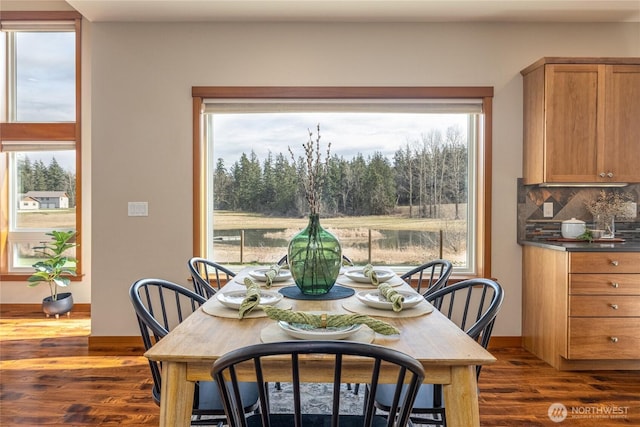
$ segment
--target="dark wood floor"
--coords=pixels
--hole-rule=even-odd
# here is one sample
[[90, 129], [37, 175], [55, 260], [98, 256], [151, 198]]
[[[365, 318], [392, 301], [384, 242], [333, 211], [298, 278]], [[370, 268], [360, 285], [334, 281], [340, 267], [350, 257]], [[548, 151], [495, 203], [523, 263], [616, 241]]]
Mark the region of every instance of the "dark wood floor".
[[[150, 395], [151, 382], [145, 358], [133, 352], [128, 354], [90, 353], [87, 344], [90, 331], [90, 320], [87, 314], [75, 313], [69, 318], [47, 319], [40, 313], [13, 312], [5, 309], [0, 318], [0, 426], [71, 426], [104, 425], [158, 426], [158, 408], [152, 401]], [[480, 380], [480, 405], [481, 425], [489, 426], [640, 426], [640, 372], [621, 371], [559, 372], [520, 348], [491, 350], [498, 359], [496, 364], [484, 368]], [[563, 403], [569, 412], [568, 417], [561, 423], [553, 423], [547, 414], [550, 404]]]

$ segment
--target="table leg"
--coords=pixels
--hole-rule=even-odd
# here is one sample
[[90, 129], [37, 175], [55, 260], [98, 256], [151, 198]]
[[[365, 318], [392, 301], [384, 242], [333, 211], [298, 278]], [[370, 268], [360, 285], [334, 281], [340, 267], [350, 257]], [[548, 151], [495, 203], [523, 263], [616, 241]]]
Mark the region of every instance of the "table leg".
[[479, 408], [475, 366], [453, 366], [451, 369], [451, 383], [443, 386], [444, 397], [445, 401], [447, 426], [452, 427], [479, 427]]
[[191, 416], [192, 412], [195, 383], [186, 379], [187, 366], [186, 363], [169, 362], [163, 362], [160, 412], [160, 427], [189, 427], [191, 424]]

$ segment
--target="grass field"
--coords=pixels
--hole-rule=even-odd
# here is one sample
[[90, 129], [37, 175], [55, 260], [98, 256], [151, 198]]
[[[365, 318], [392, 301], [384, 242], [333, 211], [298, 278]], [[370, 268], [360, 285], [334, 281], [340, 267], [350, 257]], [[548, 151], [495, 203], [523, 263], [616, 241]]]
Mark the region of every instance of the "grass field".
[[75, 229], [75, 220], [76, 212], [75, 208], [70, 208], [68, 209], [46, 209], [30, 211], [19, 211], [17, 215], [17, 223], [20, 228], [42, 228], [65, 229]]
[[[366, 216], [321, 217], [322, 227], [334, 229], [354, 229], [354, 222], [366, 229], [393, 230], [409, 230], [436, 231], [448, 227], [466, 227], [466, 205], [460, 205], [462, 220], [455, 220], [454, 205], [444, 205], [441, 209], [440, 219], [422, 218], [409, 218], [408, 207], [397, 208], [395, 212], [388, 215]], [[214, 213], [213, 224], [215, 229], [234, 230], [258, 228], [283, 228], [283, 222], [288, 227], [300, 229], [306, 225], [308, 220], [306, 217], [300, 218], [292, 218], [274, 217], [257, 214], [217, 210]]]

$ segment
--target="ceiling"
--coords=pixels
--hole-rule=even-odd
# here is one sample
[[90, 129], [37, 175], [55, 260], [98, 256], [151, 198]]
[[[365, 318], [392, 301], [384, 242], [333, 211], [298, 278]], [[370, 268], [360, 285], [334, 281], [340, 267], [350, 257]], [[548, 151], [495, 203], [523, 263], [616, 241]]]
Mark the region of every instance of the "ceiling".
[[268, 21], [341, 22], [640, 22], [640, 0], [437, 0], [65, 0], [92, 22], [128, 21], [187, 22], [210, 21]]

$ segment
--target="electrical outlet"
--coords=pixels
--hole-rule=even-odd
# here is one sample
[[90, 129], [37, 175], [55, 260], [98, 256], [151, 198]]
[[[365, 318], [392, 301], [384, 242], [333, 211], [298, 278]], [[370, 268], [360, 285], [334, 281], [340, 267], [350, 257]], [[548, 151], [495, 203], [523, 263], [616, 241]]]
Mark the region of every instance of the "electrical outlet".
[[128, 202], [128, 216], [148, 216], [148, 202]]
[[553, 207], [553, 203], [551, 202], [545, 202], [543, 205], [543, 216], [546, 218], [551, 218], [554, 216]]

